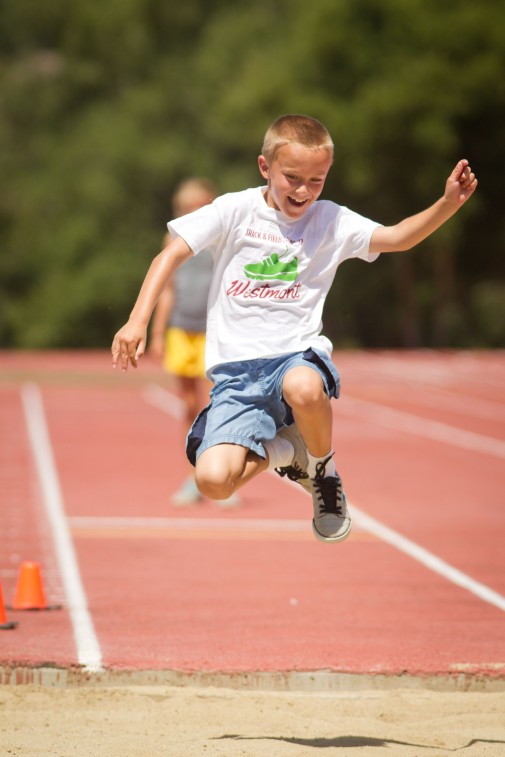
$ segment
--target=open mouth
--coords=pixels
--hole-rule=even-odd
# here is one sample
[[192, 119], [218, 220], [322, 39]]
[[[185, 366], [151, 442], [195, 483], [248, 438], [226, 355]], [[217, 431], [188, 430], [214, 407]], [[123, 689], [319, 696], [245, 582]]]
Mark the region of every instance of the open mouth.
[[305, 203], [306, 205], [307, 200], [304, 200], [300, 201], [290, 196], [287, 197], [289, 203], [295, 207], [302, 207]]

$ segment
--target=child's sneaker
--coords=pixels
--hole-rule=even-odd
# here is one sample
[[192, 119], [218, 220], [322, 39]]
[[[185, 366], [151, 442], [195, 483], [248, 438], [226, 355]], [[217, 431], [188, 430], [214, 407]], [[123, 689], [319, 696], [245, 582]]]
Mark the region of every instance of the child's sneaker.
[[302, 438], [295, 424], [280, 430], [279, 435], [289, 440], [293, 446], [295, 451], [291, 465], [274, 469], [281, 477], [286, 476], [291, 480], [297, 482], [312, 496], [314, 512], [314, 517], [312, 522], [313, 532], [318, 540], [329, 543], [342, 541], [349, 535], [351, 528], [351, 520], [348, 513], [346, 499], [341, 480], [338, 474], [325, 477], [325, 467], [330, 457], [317, 465], [315, 478], [311, 479], [307, 472], [308, 461], [307, 450]]
[[306, 489], [310, 493], [312, 493], [312, 488], [307, 471], [308, 459], [306, 447], [296, 425], [293, 424], [288, 427], [284, 427], [279, 431], [278, 436], [287, 439], [292, 445], [294, 449], [294, 456], [291, 465], [275, 468], [275, 471], [282, 477], [287, 476], [290, 480], [298, 483]]
[[351, 528], [351, 520], [348, 513], [346, 499], [341, 480], [338, 474], [325, 477], [325, 467], [330, 457], [316, 466], [316, 476], [311, 480], [314, 512], [314, 517], [312, 522], [313, 532], [316, 538], [320, 541], [329, 543], [342, 541], [349, 535]]
[[185, 480], [178, 491], [172, 496], [171, 501], [172, 505], [176, 507], [183, 507], [190, 506], [202, 500], [202, 496], [197, 487], [193, 477], [190, 477]]

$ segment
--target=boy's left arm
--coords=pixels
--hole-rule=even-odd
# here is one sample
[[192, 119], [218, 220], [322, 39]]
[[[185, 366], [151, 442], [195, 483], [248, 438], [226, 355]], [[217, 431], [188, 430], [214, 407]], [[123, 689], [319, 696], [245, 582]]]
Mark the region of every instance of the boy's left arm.
[[410, 249], [425, 239], [456, 213], [471, 196], [477, 187], [477, 180], [469, 165], [467, 159], [459, 161], [447, 180], [444, 195], [440, 199], [427, 209], [392, 226], [377, 227], [372, 234], [369, 251], [372, 253], [402, 251]]

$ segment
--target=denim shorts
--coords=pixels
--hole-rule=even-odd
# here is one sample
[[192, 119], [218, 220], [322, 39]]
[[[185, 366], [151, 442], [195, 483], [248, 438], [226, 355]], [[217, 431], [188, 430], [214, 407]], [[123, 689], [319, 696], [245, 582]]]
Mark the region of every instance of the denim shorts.
[[213, 368], [210, 375], [214, 385], [210, 395], [211, 402], [197, 417], [188, 435], [186, 450], [189, 461], [194, 465], [200, 454], [208, 448], [222, 443], [237, 444], [252, 450], [263, 458], [267, 456], [262, 442], [273, 439], [281, 428], [293, 424], [292, 411], [282, 397], [282, 382], [287, 371], [295, 367], [304, 365], [312, 368], [320, 374], [327, 394], [331, 398], [339, 398], [340, 380], [337, 370], [329, 357], [322, 351], [310, 348], [303, 352], [290, 353], [272, 358], [221, 364]]

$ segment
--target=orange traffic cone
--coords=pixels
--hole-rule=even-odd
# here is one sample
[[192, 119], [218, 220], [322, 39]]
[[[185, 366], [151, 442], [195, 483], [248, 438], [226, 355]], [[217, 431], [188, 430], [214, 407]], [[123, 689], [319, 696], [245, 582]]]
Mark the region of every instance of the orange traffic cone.
[[2, 586], [0, 582], [0, 629], [3, 630], [11, 629], [15, 628], [18, 624], [17, 622], [8, 622], [6, 616], [4, 603], [3, 598]]
[[12, 609], [19, 610], [39, 610], [60, 609], [61, 606], [57, 605], [49, 606], [46, 600], [41, 573], [40, 566], [37, 562], [25, 561], [21, 565], [19, 571], [14, 600], [12, 604]]

